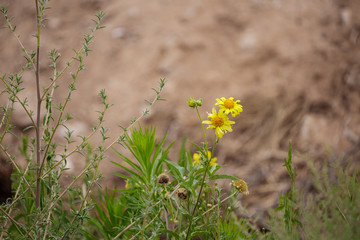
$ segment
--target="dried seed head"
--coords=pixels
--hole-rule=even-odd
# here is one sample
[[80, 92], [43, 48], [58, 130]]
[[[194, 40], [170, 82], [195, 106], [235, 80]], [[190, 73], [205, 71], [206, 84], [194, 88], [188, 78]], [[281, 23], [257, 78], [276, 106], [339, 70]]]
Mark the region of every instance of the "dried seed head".
[[241, 179], [234, 181], [234, 179], [231, 183], [232, 186], [236, 188], [239, 192], [244, 194], [247, 195], [249, 194], [248, 188], [246, 182], [244, 180]]
[[166, 185], [170, 183], [170, 179], [169, 175], [165, 173], [161, 173], [158, 177], [158, 183], [162, 185]]
[[186, 200], [188, 195], [187, 190], [184, 188], [179, 188], [176, 193], [177, 193], [177, 196], [179, 199]]

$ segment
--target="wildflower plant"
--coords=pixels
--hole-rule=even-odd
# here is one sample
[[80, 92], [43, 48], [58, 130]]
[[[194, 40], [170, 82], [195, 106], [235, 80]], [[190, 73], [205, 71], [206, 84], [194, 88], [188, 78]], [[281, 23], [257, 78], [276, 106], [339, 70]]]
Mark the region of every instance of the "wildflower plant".
[[[211, 121], [202, 121], [199, 110], [202, 105], [202, 99], [190, 98], [187, 102], [189, 107], [195, 109], [203, 131], [204, 141], [201, 145], [192, 144], [197, 150], [192, 155], [190, 150], [186, 150], [186, 139], [184, 139], [177, 162], [169, 159], [168, 154], [173, 143], [166, 145], [166, 136], [157, 141], [154, 127], [148, 128], [139, 127], [125, 132], [122, 144], [126, 149], [130, 150], [131, 156], [126, 156], [114, 148], [121, 161], [113, 161], [114, 164], [127, 172], [114, 174], [126, 180], [126, 188], [118, 191], [126, 204], [126, 209], [116, 217], [123, 220], [123, 224], [117, 226], [110, 224], [112, 217], [109, 212], [123, 203], [118, 203], [114, 206], [109, 206], [108, 201], [103, 202], [101, 207], [96, 208], [96, 218], [92, 218], [91, 223], [99, 221], [108, 226], [111, 230], [102, 236], [106, 239], [125, 239], [134, 238], [145, 239], [165, 237], [169, 239], [191, 239], [198, 236], [202, 239], [211, 238], [232, 239], [232, 235], [247, 234], [237, 229], [232, 234], [228, 232], [229, 227], [234, 227], [234, 217], [229, 221], [221, 220], [225, 217], [230, 220], [231, 206], [239, 194], [248, 194], [247, 186], [244, 180], [240, 180], [235, 176], [216, 174], [221, 167], [218, 163], [214, 153], [217, 144], [226, 132], [231, 132], [231, 128], [226, 127], [230, 123], [234, 125], [235, 121], [230, 121], [225, 111], [221, 109], [215, 114], [208, 114]], [[220, 121], [224, 120], [223, 124], [218, 124], [219, 130], [215, 128], [215, 141], [211, 148], [206, 139], [205, 124], [216, 122], [218, 116]], [[218, 187], [217, 179], [225, 179], [235, 181], [241, 181], [240, 188], [236, 184], [228, 191]], [[91, 236], [87, 234], [88, 239], [96, 239], [95, 235]], [[235, 111], [235, 116], [239, 114], [239, 111]], [[99, 203], [94, 203], [99, 207]]]

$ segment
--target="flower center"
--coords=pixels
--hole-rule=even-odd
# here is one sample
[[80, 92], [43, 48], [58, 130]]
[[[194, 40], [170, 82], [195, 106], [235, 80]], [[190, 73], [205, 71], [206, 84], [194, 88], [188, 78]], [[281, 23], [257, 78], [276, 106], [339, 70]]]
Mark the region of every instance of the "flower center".
[[235, 105], [233, 100], [229, 99], [228, 99], [224, 101], [224, 106], [229, 109], [233, 108], [234, 106]]
[[217, 116], [213, 118], [212, 121], [214, 126], [219, 127], [223, 125], [224, 124], [224, 120], [220, 117]]

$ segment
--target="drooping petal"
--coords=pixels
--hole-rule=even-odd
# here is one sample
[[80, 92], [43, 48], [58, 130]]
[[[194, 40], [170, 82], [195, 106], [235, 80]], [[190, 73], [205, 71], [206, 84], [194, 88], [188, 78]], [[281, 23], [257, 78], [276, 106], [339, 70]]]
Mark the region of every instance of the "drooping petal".
[[225, 134], [224, 133], [218, 126], [215, 131], [215, 133], [219, 138], [223, 138], [221, 137]]

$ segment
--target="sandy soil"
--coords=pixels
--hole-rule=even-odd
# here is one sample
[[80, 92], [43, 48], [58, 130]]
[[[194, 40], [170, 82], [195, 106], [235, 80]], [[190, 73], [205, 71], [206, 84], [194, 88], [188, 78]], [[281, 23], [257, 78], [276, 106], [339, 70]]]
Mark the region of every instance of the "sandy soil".
[[[62, 54], [58, 68], [62, 69], [73, 54], [73, 49], [79, 49], [82, 38], [93, 24], [90, 20], [96, 11], [102, 10], [106, 13], [103, 24], [107, 27], [97, 32], [92, 45], [92, 51], [85, 60], [86, 68], [81, 74], [69, 108], [75, 118], [69, 125], [78, 134], [87, 134], [98, 119], [96, 111], [100, 109], [98, 94], [99, 90], [105, 88], [109, 101], [115, 105], [109, 110], [105, 123], [114, 138], [122, 132], [118, 125], [126, 126], [147, 107], [144, 99], [154, 98], [151, 87], [156, 87], [160, 78], [168, 79], [162, 95], [168, 101], [157, 103], [142, 124], [156, 125], [159, 137], [168, 134], [168, 142], [176, 141], [170, 157], [174, 158], [184, 136], [197, 143], [202, 142], [201, 129], [194, 111], [185, 105], [188, 97], [203, 98], [202, 117], [210, 110], [218, 97], [233, 97], [240, 100], [245, 110], [236, 120], [233, 133], [224, 136], [216, 152], [223, 171], [245, 179], [250, 185], [250, 195], [243, 199], [253, 213], [273, 205], [280, 191], [286, 190], [289, 184], [287, 173], [282, 165], [287, 153], [288, 142], [292, 140], [294, 150], [299, 153], [294, 160], [298, 168], [300, 180], [307, 180], [306, 162], [314, 158], [319, 160], [334, 159], [346, 153], [356, 154], [359, 149], [354, 147], [360, 136], [360, 54], [359, 47], [360, 25], [360, 2], [356, 0], [343, 1], [283, 0], [226, 0], [196, 1], [186, 0], [122, 1], [100, 0], [80, 0], [76, 1], [51, 1], [42, 35], [41, 82], [46, 86], [52, 73], [49, 69], [48, 50], [55, 48]], [[15, 17], [14, 22], [25, 46], [29, 49], [34, 49], [35, 13], [33, 1], [1, 0], [2, 4], [8, 5], [9, 15]], [[0, 29], [0, 74], [18, 72], [24, 62], [20, 47], [11, 33], [5, 29]], [[109, 162], [115, 158], [112, 154], [102, 165], [105, 185], [122, 184], [111, 174], [115, 167]], [[20, 111], [15, 114], [15, 123], [20, 128], [31, 124]], [[24, 72], [24, 82], [30, 89], [34, 89], [34, 78], [32, 73]], [[63, 101], [67, 86], [56, 92], [55, 102]], [[32, 105], [36, 95], [27, 95]], [[70, 76], [68, 72], [63, 82], [70, 82]], [[74, 170], [79, 163], [71, 158]], [[4, 19], [0, 17], [0, 26], [6, 25]], [[357, 162], [360, 155], [354, 155]]]

